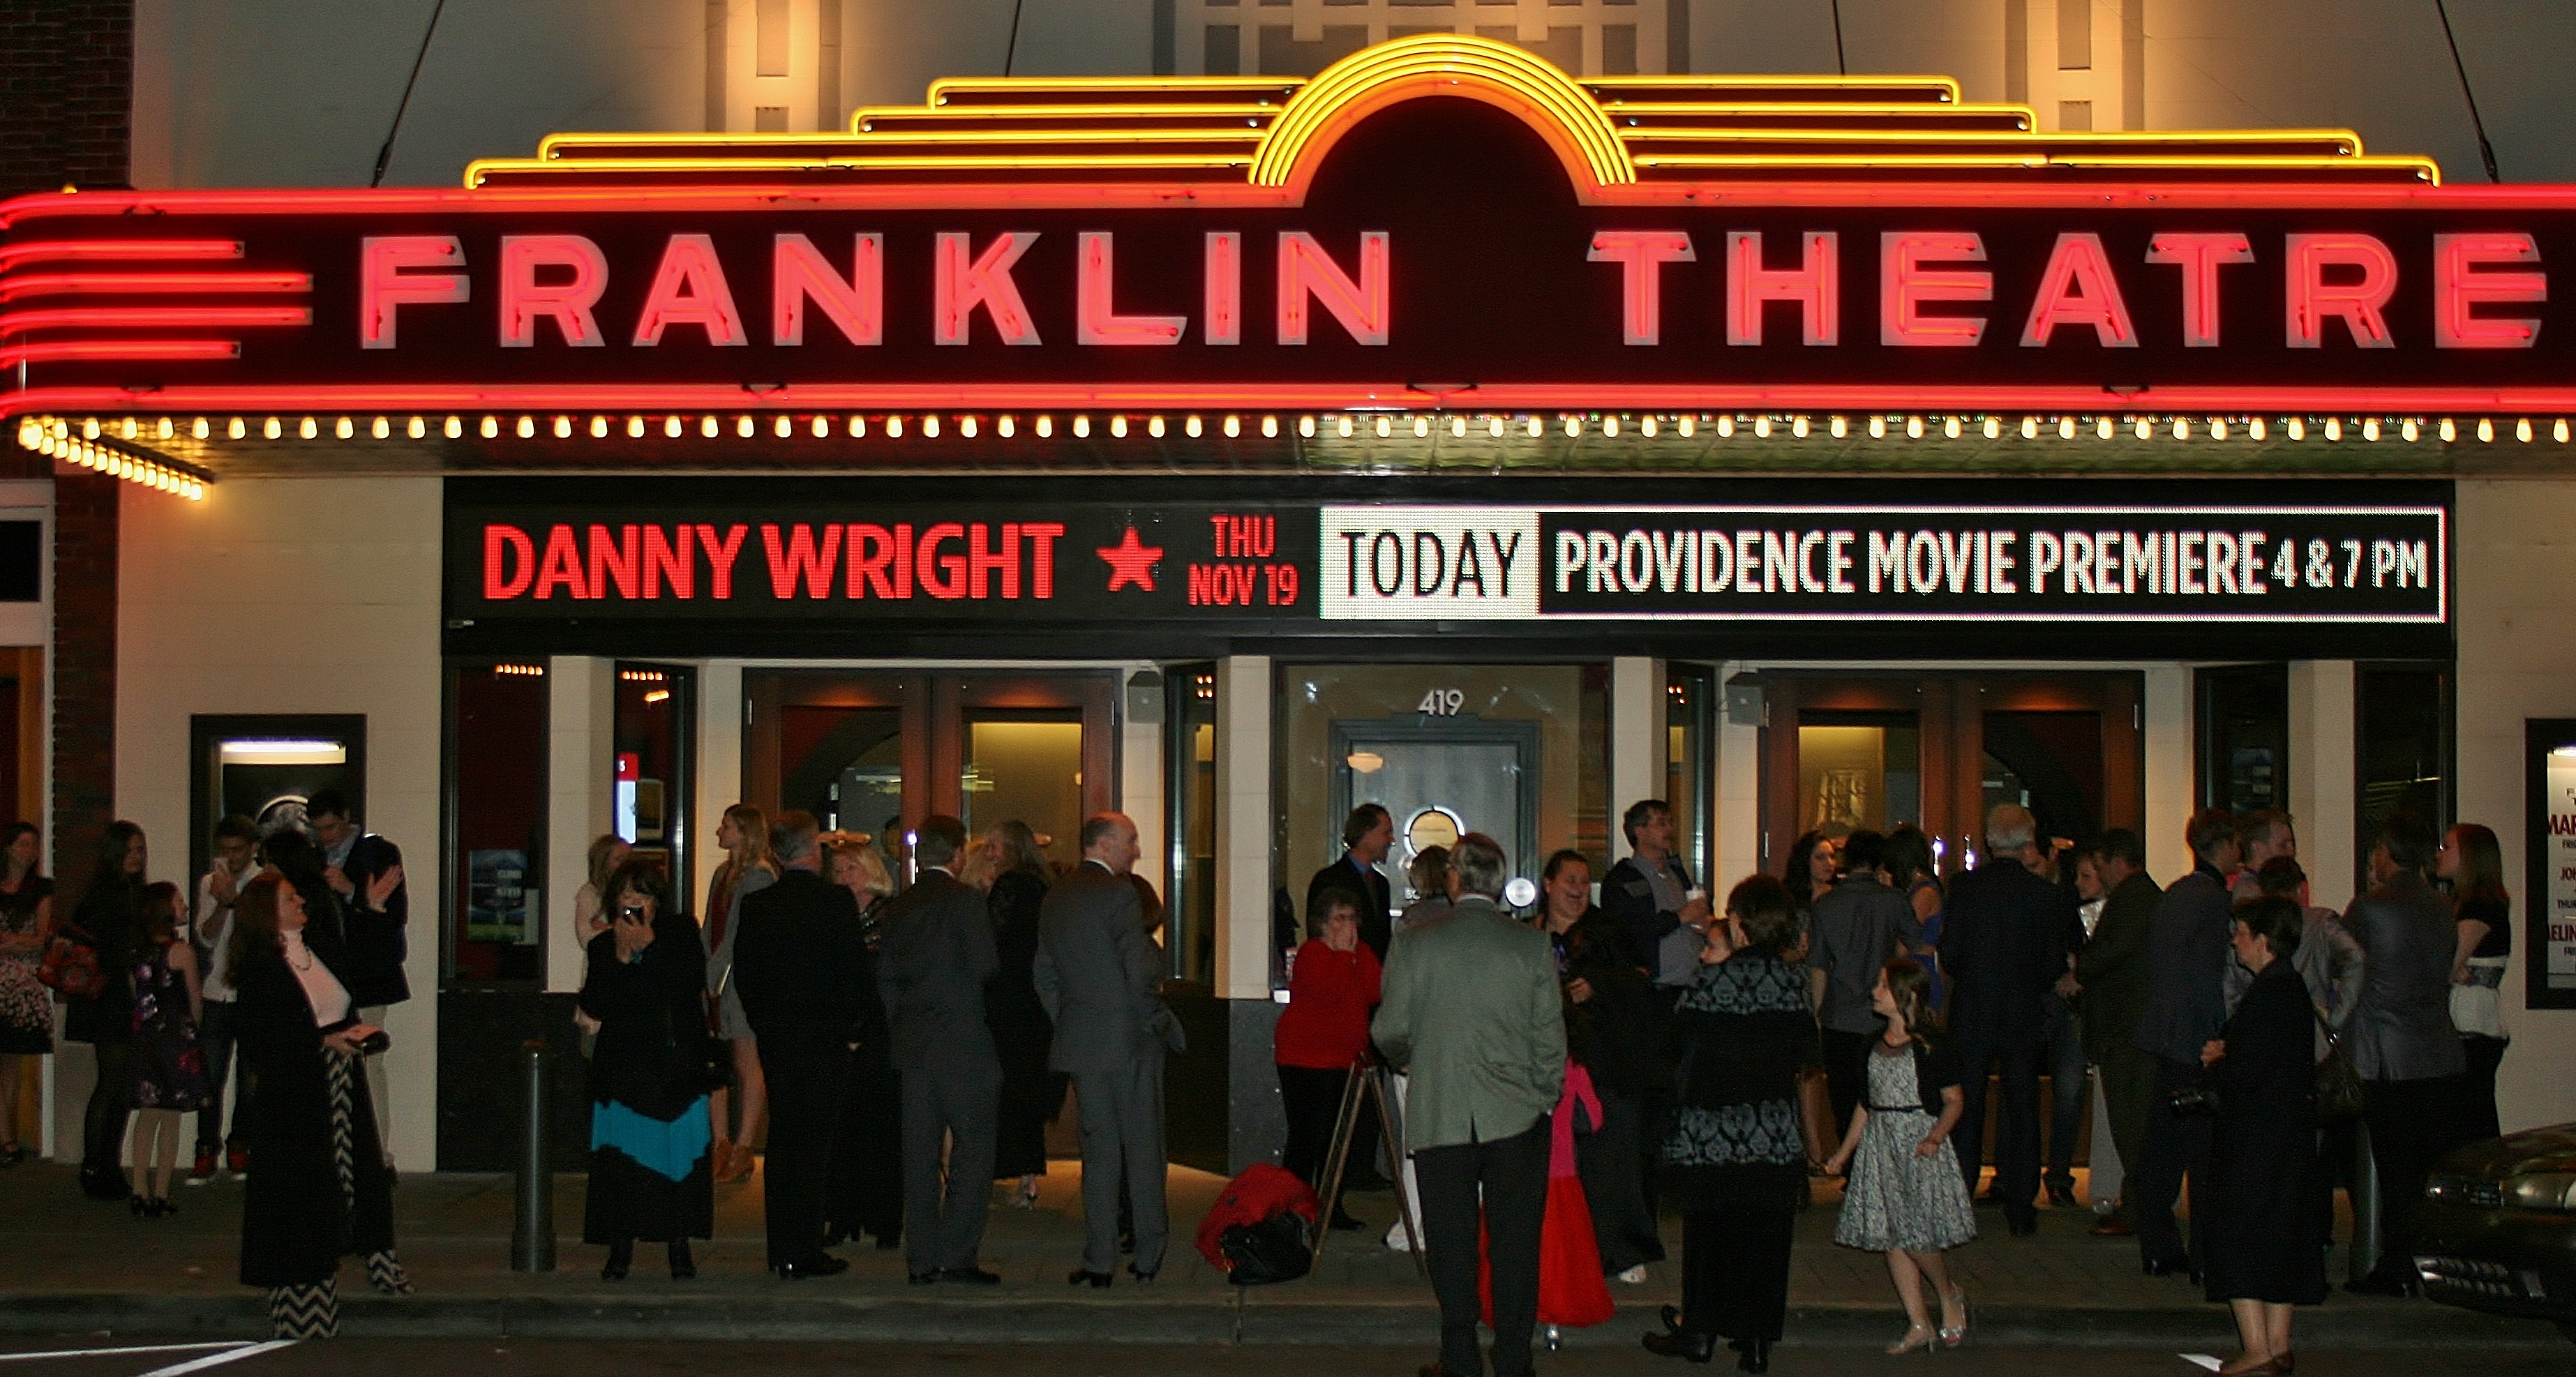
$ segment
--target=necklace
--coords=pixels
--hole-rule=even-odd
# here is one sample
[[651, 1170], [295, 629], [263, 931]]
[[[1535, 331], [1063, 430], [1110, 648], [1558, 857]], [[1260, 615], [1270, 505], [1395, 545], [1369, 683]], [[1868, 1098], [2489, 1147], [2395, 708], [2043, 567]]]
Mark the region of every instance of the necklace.
[[314, 958], [309, 948], [300, 939], [291, 941], [287, 944], [286, 957], [291, 967], [299, 972], [308, 972], [313, 968]]

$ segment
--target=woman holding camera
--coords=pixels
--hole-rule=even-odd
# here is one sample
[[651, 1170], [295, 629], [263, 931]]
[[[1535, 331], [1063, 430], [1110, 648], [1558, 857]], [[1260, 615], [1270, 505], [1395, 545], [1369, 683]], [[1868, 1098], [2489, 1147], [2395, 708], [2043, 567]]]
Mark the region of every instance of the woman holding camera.
[[592, 1161], [584, 1215], [584, 1242], [608, 1247], [602, 1280], [625, 1279], [637, 1239], [666, 1243], [670, 1277], [682, 1281], [696, 1276], [689, 1240], [712, 1237], [712, 1137], [708, 1098], [722, 1064], [706, 1025], [702, 949], [696, 923], [673, 907], [658, 869], [630, 861], [605, 886], [610, 927], [589, 941], [579, 1007], [600, 1026], [590, 1065]]
[[2235, 957], [2254, 977], [2217, 1039], [2206, 1044], [2201, 1055], [2215, 1099], [2210, 1165], [2205, 1187], [2196, 1186], [2192, 1206], [2196, 1256], [2204, 1261], [2208, 1299], [2229, 1302], [2240, 1330], [2244, 1353], [2218, 1370], [2225, 1377], [2271, 1377], [2291, 1371], [2290, 1323], [2293, 1305], [2321, 1303], [2326, 1294], [2319, 1194], [2323, 1189], [2316, 1152], [2314, 1007], [2294, 963], [2305, 916], [2295, 899], [2267, 895], [2238, 906], [2230, 932]]
[[337, 1333], [336, 1273], [342, 1256], [363, 1254], [372, 1286], [386, 1293], [408, 1292], [411, 1285], [395, 1257], [391, 1201], [393, 1175], [379, 1143], [361, 1059], [389, 1046], [381, 1030], [360, 1022], [342, 976], [348, 958], [330, 924], [308, 924], [304, 897], [293, 883], [270, 871], [247, 884], [236, 899], [228, 962], [236, 993], [236, 1044], [245, 1069], [244, 1140], [257, 1169], [247, 1180], [243, 1213], [242, 1282], [267, 1288], [275, 1338], [329, 1337]]

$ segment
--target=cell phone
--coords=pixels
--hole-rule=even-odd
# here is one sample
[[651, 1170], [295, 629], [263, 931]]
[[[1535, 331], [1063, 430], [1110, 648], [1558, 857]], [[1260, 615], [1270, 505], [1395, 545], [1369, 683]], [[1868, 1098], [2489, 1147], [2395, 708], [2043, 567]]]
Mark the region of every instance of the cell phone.
[[618, 916], [621, 921], [643, 924], [646, 920], [645, 911], [641, 906], [630, 905], [621, 907], [618, 912]]
[[356, 1047], [359, 1055], [370, 1056], [377, 1055], [389, 1050], [391, 1043], [389, 1035], [385, 1030], [378, 1028], [357, 1042]]

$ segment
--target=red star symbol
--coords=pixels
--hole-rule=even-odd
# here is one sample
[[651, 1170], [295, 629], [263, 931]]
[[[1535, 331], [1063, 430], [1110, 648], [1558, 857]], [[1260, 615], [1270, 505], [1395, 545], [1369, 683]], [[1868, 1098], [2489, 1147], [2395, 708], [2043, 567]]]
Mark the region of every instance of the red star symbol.
[[1154, 566], [1164, 554], [1163, 548], [1143, 545], [1132, 523], [1117, 546], [1096, 549], [1096, 553], [1111, 566], [1107, 590], [1114, 593], [1131, 582], [1147, 592], [1155, 591]]

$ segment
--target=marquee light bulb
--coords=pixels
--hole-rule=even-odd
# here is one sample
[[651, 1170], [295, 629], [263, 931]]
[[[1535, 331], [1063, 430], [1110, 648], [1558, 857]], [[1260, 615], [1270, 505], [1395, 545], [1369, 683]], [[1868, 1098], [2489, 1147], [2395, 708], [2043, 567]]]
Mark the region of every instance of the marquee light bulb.
[[889, 438], [900, 439], [904, 432], [902, 416], [890, 414], [885, 420], [885, 431]]
[[516, 436], [521, 439], [534, 438], [534, 422], [532, 417], [523, 415], [517, 418], [515, 429]]
[[1195, 439], [1203, 437], [1203, 425], [1202, 418], [1196, 415], [1191, 415], [1186, 417], [1183, 424], [1184, 434], [1189, 438]]
[[370, 432], [372, 439], [383, 440], [390, 438], [391, 429], [389, 419], [379, 415], [371, 423]]
[[2249, 439], [2255, 442], [2262, 442], [2267, 438], [2268, 428], [2266, 421], [2260, 417], [2255, 417], [2248, 420], [2247, 427]]
[[[1696, 426], [1694, 417], [1685, 415], [1678, 419], [1677, 426], [1680, 435], [1684, 438], [1690, 438], [1695, 434]], [[1837, 418], [1837, 425], [1840, 425], [1840, 418]]]
[[1579, 438], [1582, 432], [1582, 421], [1580, 417], [1574, 416], [1568, 416], [1564, 418], [1563, 427], [1565, 435], [1569, 438]]
[[2342, 437], [2342, 426], [2339, 418], [2330, 418], [2324, 422], [2324, 438], [2330, 442], [2339, 442]]
[[1810, 427], [1807, 416], [1801, 415], [1791, 419], [1791, 433], [1794, 438], [1803, 439], [1808, 437]]
[[1266, 438], [1275, 438], [1278, 431], [1278, 418], [1274, 415], [1265, 415], [1261, 422], [1261, 433]]
[[1122, 414], [1113, 416], [1110, 421], [1110, 433], [1112, 438], [1123, 438], [1127, 435], [1128, 425], [1126, 417]]
[[1604, 437], [1616, 438], [1619, 432], [1619, 419], [1616, 415], [1603, 417], [1602, 425]]
[[2291, 441], [2295, 442], [2304, 441], [2306, 428], [2303, 417], [2290, 417], [2286, 424], [2286, 434]]
[[1014, 417], [1007, 415], [999, 417], [996, 423], [997, 431], [1000, 437], [1006, 439], [1013, 438], [1016, 432], [1016, 425]]
[[1354, 419], [1346, 414], [1337, 419], [1337, 432], [1339, 437], [1346, 439], [1352, 437], [1354, 430]]
[[354, 438], [355, 428], [351, 418], [344, 416], [336, 419], [333, 429], [334, 438], [344, 441]]
[[1650, 439], [1655, 437], [1658, 432], [1658, 421], [1655, 416], [1649, 415], [1641, 420], [1639, 429], [1642, 435]]
[[297, 433], [300, 439], [309, 441], [318, 437], [319, 428], [315, 418], [309, 416], [301, 418], [298, 424]]
[[2212, 440], [2224, 441], [2227, 437], [2227, 424], [2223, 418], [2212, 418], [2207, 422]]
[[1543, 434], [1544, 428], [1543, 420], [1535, 415], [1527, 418], [1526, 427], [1527, 436], [1532, 439], [1540, 438]]
[[2188, 419], [2178, 416], [2172, 419], [2171, 432], [2174, 439], [2183, 440], [2190, 438], [2190, 424]]
[[2439, 437], [2444, 443], [2454, 442], [2458, 435], [2454, 421], [2449, 418], [2444, 418], [2439, 422], [2438, 433]]
[[976, 437], [978, 430], [978, 422], [973, 416], [959, 418], [959, 430], [962, 437], [971, 439]]
[[1223, 433], [1228, 439], [1240, 437], [1241, 432], [1241, 417], [1230, 414], [1223, 419]]
[[427, 426], [424, 418], [416, 415], [408, 418], [406, 425], [406, 437], [412, 440], [418, 441], [426, 438]]
[[1375, 433], [1378, 438], [1390, 438], [1392, 434], [1392, 423], [1390, 418], [1384, 415], [1376, 417], [1375, 428]]
[[1772, 427], [1771, 419], [1767, 414], [1756, 418], [1754, 425], [1754, 431], [1756, 438], [1769, 438]]
[[1051, 416], [1041, 415], [1036, 419], [1035, 428], [1038, 438], [1050, 438], [1053, 432], [1053, 422]]
[[2494, 439], [2494, 429], [2492, 418], [2481, 418], [2478, 422], [2476, 431], [2478, 440], [2483, 443], [2492, 443]]
[[2515, 430], [2516, 438], [2519, 442], [2528, 443], [2533, 440], [2534, 434], [2531, 422], [2527, 418], [2517, 420]]
[[850, 418], [848, 424], [848, 434], [853, 438], [863, 438], [867, 435], [868, 424], [866, 418], [861, 415], [853, 414]]
[[1090, 421], [1087, 415], [1077, 415], [1072, 422], [1072, 433], [1077, 438], [1088, 438], [1091, 430]]
[[674, 414], [665, 418], [663, 432], [666, 438], [678, 438], [683, 432], [683, 420]]
[[774, 419], [773, 432], [776, 437], [782, 439], [789, 438], [792, 434], [792, 423], [789, 417], [781, 415]]
[[926, 414], [920, 420], [920, 429], [924, 438], [935, 439], [940, 435], [941, 426], [937, 414]]
[[2568, 442], [2570, 438], [2570, 422], [2563, 417], [2554, 422], [2552, 429], [2552, 438], [2555, 442], [2563, 444]]
[[2364, 419], [2362, 426], [2362, 438], [2366, 441], [2375, 442], [2380, 439], [2382, 430], [2379, 420], [2374, 417]]
[[245, 438], [247, 428], [244, 419], [237, 416], [230, 419], [227, 425], [226, 434], [228, 439], [237, 441]]
[[1150, 438], [1159, 439], [1163, 438], [1166, 432], [1165, 419], [1159, 415], [1149, 417], [1147, 424], [1147, 431]]
[[1717, 431], [1720, 438], [1725, 439], [1732, 438], [1736, 428], [1736, 419], [1732, 414], [1718, 417], [1717, 424]]
[[461, 418], [451, 414], [445, 419], [442, 430], [443, 438], [450, 440], [461, 439], [463, 432], [463, 424]]

